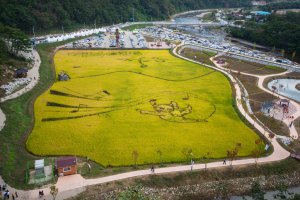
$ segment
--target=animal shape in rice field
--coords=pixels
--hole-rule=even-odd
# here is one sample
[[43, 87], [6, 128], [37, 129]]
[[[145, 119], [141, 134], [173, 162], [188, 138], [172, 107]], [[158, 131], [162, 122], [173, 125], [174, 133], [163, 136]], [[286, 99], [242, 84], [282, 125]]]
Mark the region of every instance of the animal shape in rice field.
[[[188, 104], [182, 107], [179, 106], [177, 102], [171, 100], [169, 104], [159, 104], [156, 99], [151, 99], [149, 102], [153, 109], [152, 111], [144, 110], [138, 110], [141, 114], [148, 115], [154, 115], [159, 117], [162, 119], [170, 122], [187, 123], [207, 122], [207, 118], [205, 119], [201, 119], [199, 115], [198, 116], [196, 112], [193, 116], [189, 116], [189, 114], [192, 114], [193, 110], [192, 106]], [[211, 115], [210, 116], [215, 112], [213, 111]]]

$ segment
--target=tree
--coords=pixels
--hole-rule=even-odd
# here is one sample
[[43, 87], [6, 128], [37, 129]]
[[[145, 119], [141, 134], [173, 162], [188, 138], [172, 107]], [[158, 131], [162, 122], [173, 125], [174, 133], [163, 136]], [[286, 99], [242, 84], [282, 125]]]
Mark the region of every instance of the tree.
[[192, 149], [187, 148], [183, 148], [182, 151], [182, 153], [185, 157], [187, 161], [189, 161], [193, 158], [193, 154]]
[[25, 52], [29, 50], [31, 46], [31, 44], [30, 40], [27, 35], [22, 32], [21, 30], [14, 28], [13, 28], [6, 26], [1, 26], [1, 23], [0, 26], [0, 38], [1, 38], [8, 43], [7, 45], [10, 52], [10, 53], [14, 54], [18, 56], [19, 52], [21, 51], [25, 51]]
[[50, 193], [53, 197], [54, 200], [55, 200], [58, 193], [58, 187], [57, 189], [55, 185], [51, 185], [53, 186], [50, 186]]
[[253, 182], [251, 186], [251, 197], [255, 200], [265, 200], [265, 197], [264, 199], [265, 192], [263, 191], [261, 186], [258, 180], [257, 180]]
[[252, 152], [252, 154], [255, 159], [256, 167], [257, 165], [258, 158], [263, 154], [263, 152], [262, 147], [261, 147], [263, 143], [263, 140], [262, 139], [259, 139], [255, 140], [256, 147]]
[[242, 147], [242, 144], [241, 143], [237, 143], [234, 149], [232, 150], [227, 150], [227, 157], [230, 162], [230, 166], [232, 166], [233, 159], [234, 160], [237, 156], [239, 151]]
[[300, 51], [300, 41], [296, 38], [300, 38], [300, 13], [288, 13], [285, 15], [279, 15], [273, 14], [269, 16], [263, 24], [253, 22], [249, 22], [245, 23], [244, 27], [240, 28], [234, 27], [227, 29], [231, 36], [251, 41], [260, 44], [268, 46], [273, 47], [272, 51], [275, 52], [275, 46], [280, 49], [282, 49], [281, 53], [283, 56], [288, 53], [292, 57], [300, 56], [296, 53]]
[[134, 150], [132, 153], [133, 160], [135, 164], [136, 167], [137, 165], [137, 160], [139, 156], [139, 154], [137, 150]]
[[210, 155], [210, 152], [206, 152], [202, 158], [205, 165], [205, 171], [207, 168], [207, 160]]

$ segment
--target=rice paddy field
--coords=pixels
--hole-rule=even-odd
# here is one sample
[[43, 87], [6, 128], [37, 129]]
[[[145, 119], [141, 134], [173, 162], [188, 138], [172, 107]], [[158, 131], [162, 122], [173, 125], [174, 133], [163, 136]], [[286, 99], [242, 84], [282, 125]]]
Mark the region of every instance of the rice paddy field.
[[62, 50], [57, 53], [54, 58], [57, 76], [62, 73], [71, 79], [64, 81], [56, 81], [51, 88], [37, 99], [34, 106], [35, 112], [35, 124], [26, 144], [29, 151], [37, 155], [75, 155], [87, 157], [104, 166], [126, 166], [136, 164], [183, 162], [187, 160], [186, 152], [189, 151], [194, 159], [201, 158], [209, 153], [209, 158], [222, 158], [227, 156], [227, 150], [233, 150], [237, 143], [241, 143], [242, 147], [238, 156], [248, 156], [256, 148], [255, 141], [259, 137], [240, 120], [232, 105], [232, 95], [229, 81], [220, 73], [199, 65], [174, 57], [166, 50]]

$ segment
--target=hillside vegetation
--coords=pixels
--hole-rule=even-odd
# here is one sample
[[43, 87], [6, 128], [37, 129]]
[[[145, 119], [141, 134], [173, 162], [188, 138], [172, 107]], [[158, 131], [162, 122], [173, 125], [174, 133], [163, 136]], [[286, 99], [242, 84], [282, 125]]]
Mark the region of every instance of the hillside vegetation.
[[272, 47], [283, 49], [287, 52], [293, 53], [299, 58], [300, 46], [300, 13], [288, 13], [285, 15], [277, 15], [273, 14], [267, 19], [265, 23], [256, 23], [252, 22], [246, 23], [243, 28], [232, 28], [229, 30], [231, 35], [234, 37], [241, 38], [250, 41], [265, 45]]
[[219, 7], [237, 7], [250, 5], [250, 0], [150, 0], [93, 0], [86, 1], [80, 0], [63, 0], [65, 1], [53, 0], [42, 1], [40, 0], [0, 0], [0, 22], [6, 25], [19, 28], [28, 33], [31, 33], [33, 26], [39, 31], [65, 27], [66, 28], [81, 24], [92, 25], [96, 22], [98, 25], [132, 21], [133, 11], [133, 7], [135, 10], [135, 20], [150, 20], [167, 19], [173, 14], [177, 12], [196, 9]]

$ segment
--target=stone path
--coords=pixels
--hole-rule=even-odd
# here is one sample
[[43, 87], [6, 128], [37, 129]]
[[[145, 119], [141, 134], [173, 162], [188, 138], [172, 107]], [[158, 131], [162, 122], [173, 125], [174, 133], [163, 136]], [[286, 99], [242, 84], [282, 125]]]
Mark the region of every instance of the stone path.
[[[84, 191], [85, 187], [87, 186], [105, 183], [120, 180], [137, 177], [147, 176], [153, 174], [150, 170], [141, 170], [118, 174], [100, 178], [90, 179], [84, 179], [81, 175], [77, 175], [62, 177], [59, 178], [55, 186], [59, 189], [59, 193], [56, 199], [65, 199], [83, 191]], [[252, 164], [256, 162], [259, 163], [264, 163], [278, 161], [282, 160], [289, 157], [290, 153], [280, 146], [276, 139], [271, 139], [268, 137], [269, 133], [258, 123], [249, 116], [240, 103], [239, 102], [237, 106], [239, 110], [251, 124], [252, 124], [273, 144], [274, 150], [272, 154], [268, 156], [257, 159], [252, 158], [246, 159], [236, 160], [232, 162], [232, 166]], [[225, 70], [221, 68], [207, 65], [195, 61], [181, 56], [176, 53], [177, 46], [173, 51], [175, 55], [183, 59], [196, 63], [201, 64], [207, 67], [212, 68], [224, 74], [226, 74], [232, 82], [236, 91], [236, 99], [237, 101], [242, 98], [241, 88], [236, 82], [235, 78], [229, 73]], [[183, 165], [181, 166], [159, 168], [155, 169], [155, 174], [162, 174], [188, 171], [192, 170], [190, 165]], [[38, 193], [39, 189], [34, 190], [24, 191], [18, 190], [19, 195], [19, 199], [31, 199], [33, 200], [38, 199]], [[228, 164], [224, 166], [222, 161], [217, 162], [207, 163], [207, 168], [228, 167]], [[45, 195], [45, 199], [52, 199], [50, 195], [49, 186], [44, 186], [43, 189]], [[205, 164], [194, 164], [193, 167], [194, 170], [200, 170], [205, 168]], [[3, 182], [0, 176], [0, 183], [2, 186]], [[12, 188], [9, 188], [11, 192], [16, 191]]]

